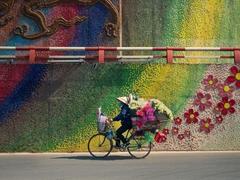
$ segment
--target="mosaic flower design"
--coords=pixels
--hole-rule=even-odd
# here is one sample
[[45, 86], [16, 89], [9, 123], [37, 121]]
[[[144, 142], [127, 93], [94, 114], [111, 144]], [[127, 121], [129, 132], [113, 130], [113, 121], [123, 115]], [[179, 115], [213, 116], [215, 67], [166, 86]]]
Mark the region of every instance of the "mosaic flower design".
[[206, 134], [210, 133], [213, 128], [214, 128], [214, 124], [211, 123], [211, 119], [209, 118], [205, 119], [207, 120], [201, 120], [200, 123], [200, 132], [204, 131]]
[[208, 77], [202, 81], [202, 85], [203, 84], [205, 89], [208, 90], [212, 90], [216, 89], [218, 83], [218, 79], [213, 77], [213, 75], [208, 75]]
[[217, 116], [216, 119], [216, 124], [221, 124], [223, 121], [223, 117], [221, 116]]
[[178, 117], [174, 119], [174, 120], [175, 125], [179, 125], [177, 126], [181, 125], [182, 121], [182, 119]]
[[188, 130], [185, 130], [184, 132], [184, 136], [188, 138], [190, 138], [191, 134], [192, 133]]
[[185, 116], [186, 122], [187, 124], [196, 123], [198, 123], [198, 119], [199, 113], [198, 112], [194, 112], [194, 110], [193, 109], [189, 109], [188, 111], [184, 113], [184, 118]]
[[162, 141], [163, 143], [166, 142], [167, 138], [166, 136], [162, 136]]
[[179, 128], [175, 127], [172, 128], [172, 133], [173, 135], [177, 135], [179, 131]]
[[204, 95], [204, 94], [200, 92], [196, 94], [198, 95], [197, 96], [193, 103], [194, 103], [195, 106], [198, 106], [200, 111], [203, 111], [208, 108], [212, 106], [212, 102], [210, 101], [211, 99], [211, 95], [207, 93], [207, 94]]
[[160, 132], [159, 132], [157, 133], [156, 133], [154, 138], [155, 142], [160, 143], [166, 142], [167, 138], [166, 135]]
[[176, 137], [180, 140], [183, 140], [185, 138], [184, 134], [180, 134]]
[[229, 97], [223, 97], [222, 100], [222, 102], [218, 103], [217, 107], [219, 111], [220, 111], [223, 116], [226, 116], [228, 113], [233, 114], [235, 112], [235, 108], [233, 107], [235, 104], [235, 100], [231, 99], [230, 101], [228, 98]]
[[168, 135], [169, 133], [169, 129], [165, 128], [164, 128], [162, 132], [164, 133], [162, 134]]
[[237, 89], [238, 88], [239, 90], [240, 86], [240, 70], [235, 66], [234, 66], [230, 68], [230, 70], [232, 74], [229, 76], [228, 77], [226, 80], [226, 82], [230, 84], [234, 83]]
[[220, 84], [219, 84], [217, 88], [218, 88], [219, 96], [222, 97], [227, 97], [231, 98], [233, 95], [232, 94], [234, 90], [234, 87], [225, 82], [226, 83]]

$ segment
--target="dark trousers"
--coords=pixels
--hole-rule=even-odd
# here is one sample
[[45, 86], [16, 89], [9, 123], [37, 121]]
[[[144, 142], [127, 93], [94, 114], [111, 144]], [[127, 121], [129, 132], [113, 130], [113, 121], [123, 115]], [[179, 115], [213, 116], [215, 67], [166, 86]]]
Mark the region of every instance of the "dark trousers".
[[116, 145], [119, 146], [120, 144], [120, 140], [125, 144], [126, 143], [126, 139], [125, 138], [122, 134], [127, 131], [127, 130], [132, 128], [132, 125], [131, 124], [123, 123], [121, 127], [116, 131], [116, 134], [118, 139], [116, 141]]

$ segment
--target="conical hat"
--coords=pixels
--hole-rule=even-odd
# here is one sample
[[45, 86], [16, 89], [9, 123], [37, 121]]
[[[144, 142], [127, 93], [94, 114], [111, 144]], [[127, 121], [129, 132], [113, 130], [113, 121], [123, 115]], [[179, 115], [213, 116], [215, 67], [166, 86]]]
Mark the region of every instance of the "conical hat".
[[130, 101], [129, 97], [118, 97], [117, 100], [119, 100], [120, 102], [124, 102], [123, 103], [128, 105]]

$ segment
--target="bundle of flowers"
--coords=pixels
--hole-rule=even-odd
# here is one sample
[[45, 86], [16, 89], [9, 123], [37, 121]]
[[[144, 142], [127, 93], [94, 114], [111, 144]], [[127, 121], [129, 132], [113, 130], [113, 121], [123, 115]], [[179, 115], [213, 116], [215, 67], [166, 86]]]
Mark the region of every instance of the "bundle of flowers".
[[160, 126], [161, 122], [173, 120], [173, 115], [170, 109], [160, 101], [157, 99], [144, 100], [143, 98], [136, 98], [138, 99], [133, 99], [129, 105], [129, 106], [132, 110], [133, 114], [132, 122], [135, 127], [139, 130], [139, 129], [148, 130], [155, 130], [160, 128]]

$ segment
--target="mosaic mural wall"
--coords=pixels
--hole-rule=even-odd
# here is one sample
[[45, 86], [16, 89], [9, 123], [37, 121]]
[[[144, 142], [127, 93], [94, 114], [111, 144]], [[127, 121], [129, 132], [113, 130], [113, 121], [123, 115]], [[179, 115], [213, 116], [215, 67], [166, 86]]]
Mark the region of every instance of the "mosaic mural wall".
[[[96, 131], [95, 115], [97, 107], [101, 105], [104, 112], [112, 117], [118, 112], [116, 97], [134, 93], [145, 98], [156, 98], [160, 100], [170, 108], [174, 115], [174, 120], [168, 123], [162, 130], [167, 136], [166, 141], [155, 146], [155, 150], [240, 150], [240, 144], [239, 140], [240, 134], [239, 118], [240, 112], [240, 66], [231, 64], [206, 65], [200, 64], [189, 65], [177, 64], [172, 65], [162, 64], [71, 64], [27, 65], [21, 64], [11, 65], [1, 64], [0, 69], [0, 152], [28, 151], [32, 152], [55, 151], [67, 152], [86, 151], [86, 144], [88, 140]], [[117, 0], [108, 0], [98, 1], [90, 0], [65, 2], [67, 1], [39, 1], [9, 0], [0, 3], [0, 45], [84, 46], [110, 45], [111, 46], [119, 46], [119, 5]], [[201, 1], [195, 0], [187, 1], [183, 0], [171, 1], [149, 0], [131, 0], [123, 2], [123, 46], [240, 46], [240, 24], [238, 20], [240, 4], [239, 0], [207, 0]], [[201, 61], [190, 59], [188, 63], [198, 63]], [[211, 61], [219, 64], [219, 59]]]

